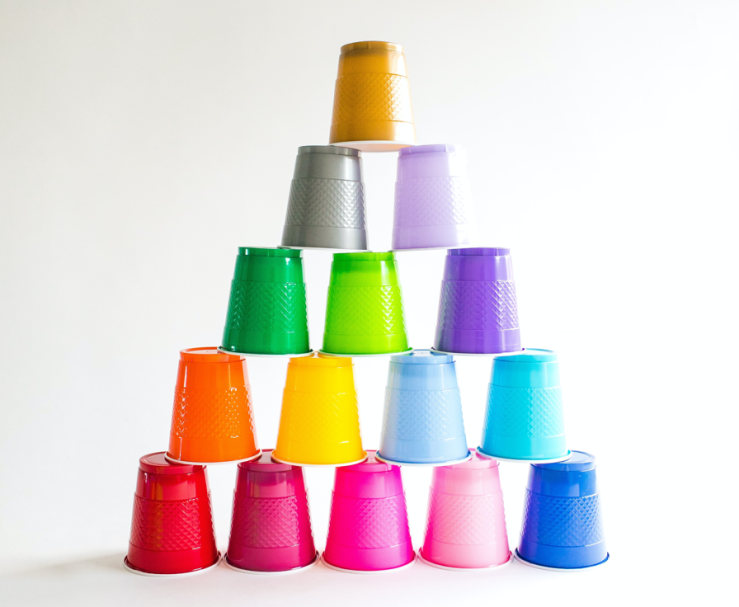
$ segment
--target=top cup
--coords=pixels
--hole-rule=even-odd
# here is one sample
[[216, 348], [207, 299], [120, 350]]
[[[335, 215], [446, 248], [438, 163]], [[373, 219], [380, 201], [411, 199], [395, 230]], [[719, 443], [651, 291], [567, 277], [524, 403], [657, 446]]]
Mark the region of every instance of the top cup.
[[356, 149], [332, 146], [304, 146], [299, 148], [290, 193], [282, 240], [282, 247], [344, 249], [365, 250], [367, 245], [364, 192], [362, 173], [361, 153]]
[[341, 49], [335, 92], [333, 115], [329, 143], [343, 145], [369, 152], [379, 152], [394, 151], [415, 144], [416, 139], [412, 111], [410, 92], [403, 47], [397, 44], [375, 41], [365, 41], [344, 45]]

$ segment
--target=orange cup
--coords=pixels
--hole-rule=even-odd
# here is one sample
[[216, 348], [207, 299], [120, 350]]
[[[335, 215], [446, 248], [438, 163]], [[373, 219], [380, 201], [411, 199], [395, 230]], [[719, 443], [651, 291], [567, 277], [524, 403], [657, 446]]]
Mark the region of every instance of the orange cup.
[[169, 447], [166, 456], [169, 460], [185, 463], [202, 464], [251, 460], [262, 454], [256, 443], [249, 383], [245, 356], [220, 352], [214, 347], [181, 350], [173, 410]]

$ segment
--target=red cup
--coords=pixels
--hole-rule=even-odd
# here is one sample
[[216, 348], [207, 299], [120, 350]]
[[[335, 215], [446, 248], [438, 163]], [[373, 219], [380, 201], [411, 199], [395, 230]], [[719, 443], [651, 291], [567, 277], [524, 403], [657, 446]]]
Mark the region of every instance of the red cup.
[[154, 575], [169, 575], [190, 573], [206, 569], [217, 564], [219, 556], [216, 546], [207, 476], [205, 466], [172, 463], [166, 459], [164, 452], [143, 455], [140, 461], [134, 504], [129, 550], [124, 564], [135, 573]]

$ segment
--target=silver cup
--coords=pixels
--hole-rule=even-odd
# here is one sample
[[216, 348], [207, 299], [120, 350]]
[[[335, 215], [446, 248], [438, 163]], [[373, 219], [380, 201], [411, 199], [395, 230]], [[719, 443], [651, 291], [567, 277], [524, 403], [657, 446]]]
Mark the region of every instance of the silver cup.
[[281, 246], [295, 248], [320, 248], [367, 250], [366, 224], [361, 154], [357, 149], [334, 146], [304, 146], [299, 148], [290, 193]]

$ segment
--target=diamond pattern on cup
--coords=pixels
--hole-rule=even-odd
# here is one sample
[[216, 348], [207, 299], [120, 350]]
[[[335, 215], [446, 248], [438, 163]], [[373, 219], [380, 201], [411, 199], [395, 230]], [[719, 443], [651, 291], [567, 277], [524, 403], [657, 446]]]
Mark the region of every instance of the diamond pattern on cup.
[[[497, 435], [538, 438], [564, 435], [564, 420], [561, 391], [561, 387], [539, 388], [526, 388], [506, 387], [489, 384], [488, 399], [490, 405], [487, 409], [484, 427], [490, 432]], [[523, 400], [528, 401], [528, 406], [522, 405]]]
[[358, 229], [365, 229], [365, 216], [364, 187], [362, 182], [331, 179], [310, 178], [312, 179], [296, 179], [292, 180], [285, 225], [298, 226], [311, 226]]
[[226, 325], [232, 332], [240, 330], [247, 331], [280, 332], [307, 332], [307, 314], [305, 285], [296, 283], [273, 283], [233, 280], [232, 284]]
[[240, 496], [235, 492], [233, 512], [231, 538], [230, 542], [244, 547], [261, 548], [282, 548], [296, 546], [307, 541], [312, 541], [312, 536], [307, 501], [304, 494], [301, 501], [296, 495], [278, 498], [259, 498], [248, 496]]
[[429, 500], [429, 511], [427, 519], [426, 539], [456, 545], [473, 545], [508, 544], [505, 525], [499, 525], [494, 522], [504, 520], [504, 507], [502, 494], [480, 495], [455, 495], [438, 492], [431, 489]]
[[439, 313], [439, 325], [445, 328], [476, 330], [505, 330], [518, 328], [517, 305], [515, 283], [511, 281], [450, 281], [444, 280], [442, 284]]
[[131, 543], [141, 549], [156, 551], [179, 551], [200, 548], [202, 544], [201, 520], [208, 520], [211, 529], [213, 528], [210, 504], [202, 504], [198, 498], [184, 501], [162, 501], [148, 500], [135, 495], [132, 524]]
[[582, 497], [553, 497], [533, 493], [527, 489], [525, 499], [522, 537], [540, 544], [564, 547], [586, 546], [601, 542], [604, 538], [604, 534], [598, 494]]
[[332, 286], [329, 290], [326, 316], [327, 320], [325, 334], [348, 335], [387, 335], [405, 333], [405, 328], [400, 286], [339, 287]]
[[[176, 389], [172, 421], [172, 433], [177, 436], [191, 438], [235, 438], [243, 435], [248, 427], [253, 435], [255, 429], [248, 386], [221, 389], [203, 390], [183, 388]], [[190, 407], [190, 402], [196, 403], [195, 407]]]
[[387, 388], [385, 402], [382, 435], [407, 440], [441, 440], [465, 436], [459, 390], [429, 391], [410, 391]]
[[395, 194], [394, 223], [395, 227], [409, 227], [451, 225], [466, 225], [471, 223], [471, 214], [469, 206], [469, 188], [467, 179], [460, 177], [430, 177], [419, 179], [406, 179], [396, 182]]
[[406, 77], [398, 75], [374, 73], [357, 73], [344, 76], [337, 79], [336, 84], [333, 117], [333, 123], [360, 121], [390, 121], [413, 122], [409, 83]]
[[337, 394], [300, 392], [299, 397], [300, 403], [296, 405], [290, 403], [291, 395], [287, 390], [285, 394], [280, 424], [279, 435], [287, 437], [287, 441], [304, 442], [308, 436], [311, 442], [317, 443], [335, 442], [344, 438], [347, 431], [352, 431], [351, 439], [355, 437], [355, 433], [359, 426], [358, 401], [355, 393], [343, 393]]
[[359, 499], [349, 498], [334, 494], [332, 503], [327, 544], [332, 542], [352, 548], [369, 549], [396, 546], [410, 540], [405, 499], [404, 495], [375, 499]]

